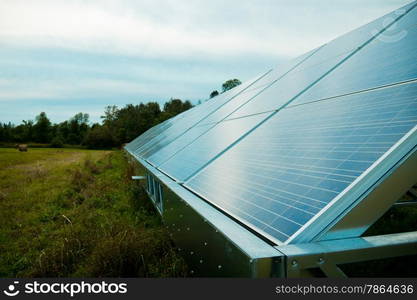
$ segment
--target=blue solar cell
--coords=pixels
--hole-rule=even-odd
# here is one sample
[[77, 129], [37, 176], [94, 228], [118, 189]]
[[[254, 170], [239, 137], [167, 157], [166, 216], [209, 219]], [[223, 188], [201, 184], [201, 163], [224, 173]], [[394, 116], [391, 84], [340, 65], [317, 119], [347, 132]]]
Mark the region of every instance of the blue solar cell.
[[199, 105], [185, 112], [179, 116], [167, 122], [172, 122], [171, 126], [138, 148], [134, 150], [135, 154], [145, 159], [147, 159], [155, 153], [172, 142], [219, 108], [241, 92], [250, 86], [261, 77], [257, 77], [256, 79], [250, 80]]
[[205, 119], [202, 123], [204, 124], [215, 123], [221, 121], [230, 115], [239, 108], [244, 105], [273, 84], [280, 81], [287, 76], [294, 70], [301, 66], [312, 56], [319, 50], [319, 48], [311, 51], [277, 67], [269, 73], [249, 87], [232, 100], [225, 104], [215, 112]]
[[382, 34], [353, 56], [345, 63], [341, 65], [312, 88], [307, 91], [293, 102], [289, 105], [294, 105], [341, 95], [399, 82], [405, 81], [417, 78], [417, 69], [416, 65], [417, 59], [417, 9], [413, 9], [405, 18], [400, 19], [392, 29]]
[[151, 142], [155, 138], [170, 127], [175, 123], [184, 118], [186, 118], [191, 113], [192, 109], [190, 109], [175, 116], [151, 128], [131, 142], [125, 148], [132, 153], [139, 154], [138, 149], [145, 147], [146, 144]]
[[[279, 109], [290, 100], [297, 99], [292, 103], [299, 103], [301, 98], [314, 99], [322, 99], [326, 93], [321, 94], [322, 90], [333, 90], [333, 95], [336, 96], [341, 94], [334, 91], [338, 89], [346, 91], [351, 91], [359, 88], [370, 87], [374, 84], [392, 83], [394, 79], [400, 80], [404, 79], [415, 78], [416, 70], [413, 63], [417, 55], [414, 32], [417, 28], [411, 29], [416, 19], [414, 15], [404, 18], [395, 11], [360, 28], [338, 38], [323, 46], [294, 70], [227, 118], [230, 119]], [[383, 29], [382, 23], [399, 18], [399, 26], [408, 28], [410, 35], [403, 40], [403, 46], [385, 42], [380, 39], [376, 42], [359, 50], [358, 49], [365, 44]], [[408, 66], [407, 72], [404, 68], [397, 70], [398, 62], [392, 58], [392, 53], [404, 53], [405, 58], [397, 58], [403, 62], [401, 66]], [[313, 92], [308, 89], [310, 85], [323, 87], [313, 97], [305, 96]], [[391, 67], [397, 76], [385, 76], [386, 67]], [[391, 44], [391, 49], [383, 49], [373, 44]], [[336, 77], [334, 75], [341, 67], [349, 72], [337, 72], [343, 75]], [[345, 82], [345, 77], [351, 78], [352, 84]], [[410, 3], [401, 12], [413, 7]], [[379, 60], [384, 60], [385, 64], [379, 64]], [[331, 83], [323, 83], [328, 79]], [[363, 59], [362, 53], [367, 54]], [[408, 55], [407, 51], [414, 51]], [[384, 54], [379, 53], [385, 50]], [[361, 57], [356, 58], [359, 54]], [[415, 13], [412, 9], [411, 13]], [[324, 75], [323, 79], [319, 80]]]
[[129, 143], [126, 147], [127, 150], [132, 152], [134, 151], [148, 142], [155, 137], [168, 128], [172, 125], [172, 120], [168, 120], [155, 126], [151, 128], [141, 135]]
[[213, 124], [209, 124], [205, 125], [195, 126], [179, 137], [166, 146], [162, 148], [154, 154], [148, 158], [148, 161], [155, 166], [159, 166], [164, 162], [168, 160], [174, 155], [207, 131], [215, 125]]
[[417, 125], [417, 83], [408, 83], [340, 97], [284, 108], [207, 166], [184, 183], [186, 187], [254, 229], [280, 243], [287, 241], [298, 230], [346, 188], [409, 131]]
[[[178, 152], [167, 161], [158, 168], [178, 181], [182, 181], [186, 179], [202, 167], [222, 151], [226, 149], [230, 145], [266, 117], [263, 114], [249, 117], [230, 121], [225, 121], [218, 123], [197, 140], [189, 144], [189, 145]], [[206, 125], [200, 125], [205, 127]]]
[[[223, 120], [241, 106], [261, 92], [276, 80], [279, 80], [289, 72], [302, 63], [317, 51], [317, 48], [287, 63], [281, 65], [256, 81], [246, 89], [243, 90], [233, 98], [224, 104], [212, 113], [200, 121], [197, 126], [185, 132], [177, 138], [155, 152], [152, 156], [148, 157], [148, 161], [155, 166], [159, 166], [196, 139], [216, 125], [219, 122]], [[200, 126], [200, 124], [205, 125], [211, 125], [209, 126]]]
[[311, 84], [317, 80], [327, 72], [348, 56], [351, 52], [341, 54], [334, 57], [328, 57], [327, 51], [322, 54], [321, 49], [294, 70], [265, 90], [249, 102], [227, 117], [227, 119], [233, 119], [253, 114], [266, 112], [278, 109], [285, 105], [289, 101], [299, 93], [300, 93]]

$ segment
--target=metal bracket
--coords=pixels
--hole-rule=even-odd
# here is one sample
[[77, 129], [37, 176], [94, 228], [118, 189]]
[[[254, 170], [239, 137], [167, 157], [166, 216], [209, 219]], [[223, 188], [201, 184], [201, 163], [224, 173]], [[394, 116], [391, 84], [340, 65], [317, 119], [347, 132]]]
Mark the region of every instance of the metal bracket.
[[318, 268], [328, 277], [346, 277], [346, 275], [337, 265], [358, 262], [417, 254], [417, 231], [415, 232], [375, 236], [324, 241], [301, 244], [293, 244], [276, 247], [278, 250], [286, 255], [287, 277], [305, 277], [312, 276], [311, 270]]
[[393, 207], [417, 207], [417, 201], [412, 201], [408, 202], [399, 202], [393, 205]]
[[406, 193], [409, 195], [415, 200], [417, 201], [417, 185], [415, 185]]
[[[417, 185], [415, 185], [409, 189], [405, 194], [409, 198], [411, 198], [411, 201], [400, 201], [394, 204], [393, 207], [417, 207]], [[403, 200], [404, 197], [401, 197], [403, 198], [399, 200]]]

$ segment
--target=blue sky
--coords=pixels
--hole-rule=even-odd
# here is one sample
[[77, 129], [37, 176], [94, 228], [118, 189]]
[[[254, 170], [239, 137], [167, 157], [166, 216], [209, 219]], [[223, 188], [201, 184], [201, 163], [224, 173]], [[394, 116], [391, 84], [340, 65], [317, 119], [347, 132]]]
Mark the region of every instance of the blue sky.
[[54, 123], [66, 120], [78, 112], [89, 113], [92, 121], [99, 121], [105, 106], [152, 101], [163, 103], [172, 97], [195, 102], [206, 99], [212, 90], [221, 88], [221, 83], [230, 78], [249, 79], [277, 65], [285, 60], [299, 55], [408, 3], [410, 0], [223, 0], [30, 0], [0, 0], [0, 122], [19, 123], [23, 120], [31, 119], [44, 110]]

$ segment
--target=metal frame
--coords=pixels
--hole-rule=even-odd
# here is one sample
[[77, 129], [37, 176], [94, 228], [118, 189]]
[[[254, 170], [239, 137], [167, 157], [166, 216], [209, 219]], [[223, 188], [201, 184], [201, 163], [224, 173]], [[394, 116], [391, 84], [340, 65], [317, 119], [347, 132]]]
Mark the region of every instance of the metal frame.
[[323, 240], [336, 239], [342, 237], [359, 237], [386, 212], [393, 206], [412, 206], [414, 202], [409, 202], [401, 203], [397, 202], [401, 197], [410, 191], [415, 183], [417, 183], [417, 150], [415, 150], [404, 159], [398, 163], [399, 166], [393, 171], [388, 173], [384, 176], [375, 184], [373, 189], [366, 194], [363, 199], [359, 199], [352, 205], [353, 207], [332, 227], [324, 234], [320, 236], [317, 240]]
[[148, 196], [152, 201], [158, 212], [162, 215], [163, 215], [164, 206], [163, 203], [163, 190], [161, 185], [159, 181], [155, 179], [153, 175], [149, 174], [145, 176], [132, 176], [132, 180], [133, 178], [134, 177], [141, 177], [146, 178], [146, 188], [145, 190]]
[[[385, 210], [381, 213], [380, 211], [373, 211], [367, 200], [372, 199], [371, 196], [377, 185], [387, 177], [397, 171], [401, 165], [411, 166], [415, 170], [417, 166], [416, 154], [417, 136], [417, 126], [415, 126], [387, 152], [375, 162], [375, 163], [334, 199], [318, 214], [297, 231], [285, 244], [303, 243], [323, 239], [336, 239], [359, 236], [370, 226], [388, 209], [399, 199], [397, 198], [384, 197], [379, 200], [384, 203]], [[340, 221], [344, 229], [346, 217], [351, 214], [355, 207], [359, 207], [363, 214], [364, 205], [367, 207], [366, 214], [372, 215], [373, 222], [364, 223], [358, 224], [355, 220], [355, 224], [350, 224], [346, 230], [336, 230], [331, 231], [332, 227], [336, 228]], [[414, 179], [416, 175], [414, 171], [412, 183], [400, 192], [404, 193], [416, 182]], [[411, 163], [403, 164], [411, 155], [413, 157]], [[328, 230], [330, 232], [326, 237]]]
[[255, 278], [264, 277], [285, 277], [284, 258], [283, 254], [271, 245], [206, 202], [186, 189], [142, 159], [135, 157], [139, 164], [143, 165], [151, 177], [151, 181], [155, 181], [161, 186], [163, 195], [162, 204], [164, 210], [158, 210], [161, 214], [163, 222], [171, 237], [175, 242], [177, 249], [183, 256], [191, 267], [190, 275], [201, 277], [251, 277]]
[[417, 232], [404, 233], [357, 238], [351, 238], [329, 241], [323, 241], [303, 244], [285, 245], [276, 248], [286, 255], [286, 271], [287, 277], [302, 277], [311, 275], [312, 269], [319, 268], [327, 277], [346, 277], [346, 275], [337, 265], [359, 262], [417, 254]]

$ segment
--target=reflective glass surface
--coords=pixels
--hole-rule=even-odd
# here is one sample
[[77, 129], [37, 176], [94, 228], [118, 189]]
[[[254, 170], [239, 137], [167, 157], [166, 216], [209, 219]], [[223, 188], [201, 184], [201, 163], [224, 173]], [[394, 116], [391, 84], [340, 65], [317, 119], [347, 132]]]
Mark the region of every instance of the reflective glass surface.
[[196, 140], [180, 151], [159, 167], [159, 169], [170, 175], [172, 177], [179, 181], [183, 181], [200, 169], [212, 159], [218, 155], [234, 142], [265, 118], [265, 115], [258, 115], [229, 121], [224, 121], [217, 124], [198, 139]]
[[[415, 64], [411, 63], [416, 56], [416, 43], [412, 24], [416, 22], [415, 10], [411, 10], [410, 15], [403, 18], [402, 14], [412, 7], [412, 3], [402, 9], [388, 14], [362, 27], [348, 33], [324, 45], [295, 69], [262, 93], [227, 118], [231, 119], [257, 113], [278, 110], [283, 105], [294, 99], [294, 103], [300, 103], [300, 98], [307, 99], [323, 99], [328, 93], [321, 94], [321, 90], [336, 89], [341, 86], [346, 91], [374, 85], [393, 82], [395, 76], [384, 78], [382, 71], [392, 67], [394, 73], [401, 73], [396, 79], [405, 79], [413, 77], [416, 71]], [[405, 27], [410, 31], [408, 38], [402, 41], [406, 47], [392, 43], [382, 42], [383, 38], [393, 31], [403, 31]], [[399, 17], [399, 24], [393, 26], [371, 45], [366, 45], [363, 49], [357, 50], [385, 28], [383, 24], [387, 25]], [[394, 52], [397, 56], [401, 52], [408, 57], [402, 59], [403, 65], [397, 66], [398, 61], [393, 57]], [[394, 69], [398, 67], [405, 66], [408, 62], [409, 71]], [[391, 49], [377, 47], [382, 43], [391, 45]], [[321, 85], [321, 89], [314, 93], [317, 85]], [[350, 81], [344, 82], [346, 76], [350, 77]], [[333, 91], [333, 96], [341, 94]], [[385, 64], [378, 65], [383, 59]], [[342, 75], [335, 77], [336, 72]], [[405, 51], [415, 51], [409, 54]], [[314, 97], [308, 95], [313, 92]], [[356, 72], [357, 67], [361, 73]], [[332, 81], [326, 84], [326, 80]], [[359, 54], [361, 57], [356, 58]], [[368, 76], [373, 78], [367, 79]], [[366, 50], [369, 46], [370, 50]], [[346, 59], [351, 54], [352, 56]]]
[[175, 154], [191, 143], [195, 140], [200, 136], [209, 130], [215, 124], [210, 124], [206, 125], [195, 126], [166, 146], [162, 148], [150, 157], [149, 157], [148, 161], [154, 165], [154, 166], [158, 166], [164, 162], [168, 160]]
[[255, 229], [274, 238], [277, 242], [284, 242], [368, 168], [403, 136], [417, 124], [417, 84], [414, 83], [316, 102], [283, 109], [188, 181], [184, 185], [206, 199]]
[[171, 126], [138, 148], [134, 150], [137, 155], [145, 159], [147, 159], [155, 153], [172, 142], [208, 116], [241, 92], [253, 84], [259, 77], [253, 80], [250, 80], [230, 90], [204, 102], [185, 112], [178, 117], [168, 120], [168, 122], [172, 122]]
[[294, 105], [363, 90], [417, 78], [417, 9], [413, 9], [407, 16], [401, 19], [397, 23], [358, 52], [343, 64], [294, 101], [289, 105]]

